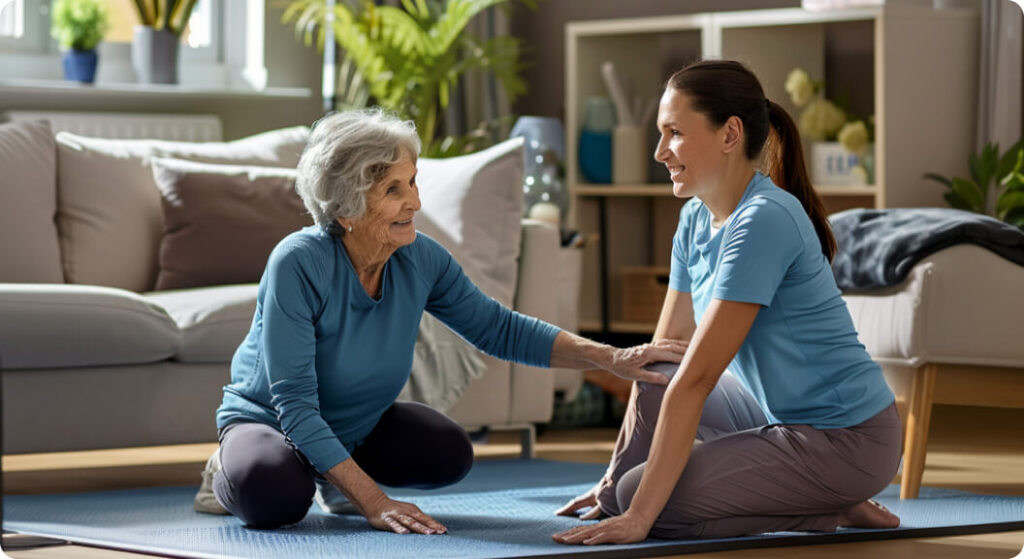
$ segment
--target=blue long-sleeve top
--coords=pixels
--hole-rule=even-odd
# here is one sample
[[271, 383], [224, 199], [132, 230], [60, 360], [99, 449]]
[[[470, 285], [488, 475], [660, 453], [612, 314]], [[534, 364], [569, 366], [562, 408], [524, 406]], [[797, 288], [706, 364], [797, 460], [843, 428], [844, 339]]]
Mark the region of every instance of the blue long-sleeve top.
[[397, 249], [384, 266], [380, 298], [374, 300], [363, 288], [341, 240], [315, 225], [289, 235], [272, 251], [258, 290], [257, 306], [250, 331], [235, 353], [231, 365], [231, 380], [217, 414], [218, 429], [235, 422], [259, 422], [274, 426], [286, 434], [321, 474], [347, 459], [375, 426], [384, 411], [393, 403], [409, 377], [420, 319], [426, 310], [471, 343], [491, 356], [548, 368], [554, 339], [561, 329], [537, 319], [516, 313], [481, 292], [465, 275], [459, 265], [440, 244], [419, 232], [414, 243]]

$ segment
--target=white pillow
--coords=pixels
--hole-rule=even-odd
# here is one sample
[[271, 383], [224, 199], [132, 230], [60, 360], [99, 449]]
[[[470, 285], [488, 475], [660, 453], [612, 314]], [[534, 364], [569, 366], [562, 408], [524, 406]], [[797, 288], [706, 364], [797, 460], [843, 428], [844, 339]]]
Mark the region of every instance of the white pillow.
[[516, 288], [518, 260], [521, 240], [523, 139], [514, 138], [473, 154], [445, 159], [419, 158], [417, 179], [422, 207], [416, 219], [417, 229], [432, 237], [446, 247], [460, 264], [471, 280], [487, 294], [507, 306], [512, 306]]
[[56, 134], [58, 211], [57, 218], [64, 275], [67, 282], [115, 287], [140, 292], [154, 288], [158, 267], [157, 257], [163, 226], [161, 199], [149, 163], [154, 155], [241, 165], [295, 166], [308, 137], [308, 128], [294, 127], [269, 132], [227, 143], [215, 142], [201, 143], [146, 140], [114, 140], [85, 137], [66, 132]]
[[64, 283], [59, 248], [54, 220], [57, 208], [56, 185], [56, 159], [53, 135], [47, 122], [0, 124], [0, 282]]

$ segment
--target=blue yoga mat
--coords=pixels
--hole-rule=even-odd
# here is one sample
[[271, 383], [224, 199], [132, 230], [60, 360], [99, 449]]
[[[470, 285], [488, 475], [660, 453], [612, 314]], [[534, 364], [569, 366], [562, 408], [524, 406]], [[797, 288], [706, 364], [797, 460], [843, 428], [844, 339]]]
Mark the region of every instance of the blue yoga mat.
[[588, 547], [566, 546], [551, 542], [550, 535], [578, 524], [580, 520], [554, 516], [552, 511], [591, 486], [604, 471], [604, 465], [536, 460], [479, 461], [465, 480], [448, 488], [432, 491], [388, 490], [392, 496], [413, 502], [450, 528], [448, 536], [400, 535], [373, 530], [362, 517], [328, 515], [314, 505], [302, 523], [269, 532], [244, 528], [235, 517], [200, 514], [191, 510], [195, 486], [75, 494], [10, 496], [5, 501], [4, 529], [70, 540], [83, 544], [181, 557], [279, 558], [396, 557], [550, 557], [585, 554], [589, 557], [630, 557], [678, 554], [730, 549], [944, 535], [1024, 529], [1024, 497], [986, 496], [951, 490], [923, 488], [919, 500], [899, 501], [897, 486], [891, 486], [877, 498], [903, 519], [901, 528], [893, 530], [845, 530], [824, 534], [779, 533], [754, 537], [684, 541], [651, 540], [633, 545]]

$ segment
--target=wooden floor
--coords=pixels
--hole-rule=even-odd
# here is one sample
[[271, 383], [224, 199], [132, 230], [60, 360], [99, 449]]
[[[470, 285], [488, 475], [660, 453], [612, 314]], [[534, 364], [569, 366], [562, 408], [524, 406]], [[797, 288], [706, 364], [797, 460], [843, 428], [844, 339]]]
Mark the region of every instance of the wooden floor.
[[[950, 406], [938, 406], [934, 413], [924, 484], [991, 494], [1024, 495], [1024, 411]], [[38, 455], [7, 456], [3, 458], [5, 494], [83, 491], [138, 487], [198, 484], [200, 469], [215, 445], [183, 445], [171, 447]], [[1024, 546], [1024, 531], [994, 534], [736, 551], [684, 556], [690, 558], [736, 559], [741, 558], [772, 558], [801, 559], [827, 556], [832, 559], [861, 558], [1011, 558], [1021, 553]], [[538, 456], [547, 459], [600, 462], [608, 461], [616, 433], [610, 429], [585, 429], [568, 431], [548, 431], [538, 439]], [[13, 559], [124, 559], [144, 557], [136, 554], [71, 545], [5, 551]], [[489, 443], [476, 446], [479, 459], [515, 456], [519, 449], [512, 433], [493, 433]]]

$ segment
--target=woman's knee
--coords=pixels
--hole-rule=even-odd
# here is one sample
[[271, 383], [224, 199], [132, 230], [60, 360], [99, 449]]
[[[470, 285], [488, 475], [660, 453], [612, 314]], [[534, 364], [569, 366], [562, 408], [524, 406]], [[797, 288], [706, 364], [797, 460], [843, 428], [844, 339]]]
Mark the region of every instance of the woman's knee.
[[435, 488], [442, 487], [456, 483], [464, 478], [471, 469], [474, 458], [474, 453], [471, 440], [465, 430], [456, 425], [451, 428], [438, 432], [434, 441], [436, 447], [427, 454], [423, 463], [427, 465], [423, 469], [424, 478], [420, 484], [424, 488]]
[[[290, 446], [266, 439], [266, 445], [248, 446], [243, 453], [233, 452], [222, 454], [222, 467], [214, 479], [214, 491], [219, 501], [233, 514], [250, 527], [268, 529], [298, 522], [304, 517], [312, 503], [315, 488], [312, 469], [303, 462]], [[257, 444], [266, 437], [258, 435], [249, 442]]]
[[624, 512], [629, 508], [641, 481], [645, 467], [645, 463], [637, 466], [628, 471], [621, 477], [616, 485], [615, 490], [616, 503], [620, 514]]

